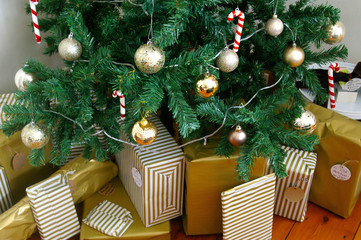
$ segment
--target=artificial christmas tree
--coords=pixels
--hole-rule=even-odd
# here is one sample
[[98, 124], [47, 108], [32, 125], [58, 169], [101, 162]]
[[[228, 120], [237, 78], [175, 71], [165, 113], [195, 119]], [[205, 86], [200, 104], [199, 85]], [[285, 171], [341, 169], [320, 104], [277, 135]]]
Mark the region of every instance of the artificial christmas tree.
[[[51, 155], [51, 163], [58, 164], [65, 162], [70, 153], [72, 143], [85, 143], [84, 157], [105, 160], [108, 153], [117, 153], [123, 145], [118, 138], [122, 129], [130, 135], [133, 125], [140, 120], [154, 114], [162, 106], [167, 106], [179, 128], [180, 135], [185, 139], [205, 140], [220, 130], [223, 137], [217, 149], [218, 154], [228, 156], [232, 154], [233, 146], [227, 139], [234, 125], [240, 125], [248, 138], [242, 146], [242, 154], [238, 159], [237, 171], [242, 179], [247, 180], [255, 156], [270, 158], [272, 166], [278, 177], [286, 176], [283, 162], [285, 153], [280, 144], [309, 151], [317, 141], [317, 135], [301, 134], [291, 125], [300, 116], [304, 103], [295, 83], [300, 81], [316, 94], [316, 101], [323, 102], [327, 99], [327, 93], [321, 86], [316, 74], [306, 67], [312, 63], [325, 63], [347, 56], [347, 49], [342, 45], [336, 45], [327, 50], [311, 50], [312, 44], [318, 49], [328, 36], [327, 27], [339, 21], [339, 10], [329, 5], [312, 5], [309, 0], [301, 0], [288, 6], [284, 0], [269, 1], [257, 0], [238, 1], [232, 0], [184, 1], [126, 0], [122, 1], [72, 0], [41, 0], [35, 10], [43, 14], [37, 25], [41, 32], [50, 33], [44, 39], [48, 45], [46, 54], [58, 53], [76, 57], [64, 58], [66, 69], [50, 69], [34, 60], [28, 60], [23, 71], [34, 74], [37, 80], [27, 84], [27, 89], [17, 93], [18, 100], [28, 104], [6, 107], [5, 111], [11, 119], [3, 125], [4, 134], [11, 135], [32, 121], [41, 123], [48, 127], [55, 146]], [[232, 70], [237, 61], [233, 54], [219, 62], [221, 66], [215, 67], [218, 55], [228, 47], [238, 54], [239, 66]], [[264, 79], [264, 71], [272, 71], [276, 83], [268, 87]], [[108, 149], [103, 149], [97, 136], [103, 131], [108, 137]], [[126, 104], [119, 105], [118, 100], [110, 95], [115, 90], [121, 92]], [[35, 163], [43, 153], [43, 149], [32, 149], [31, 159]], [[75, 40], [75, 45], [60, 46], [61, 42], [68, 37]], [[265, 23], [277, 16], [276, 30]], [[213, 81], [198, 85], [199, 76], [205, 76], [202, 81], [212, 76]], [[124, 118], [119, 127], [120, 108], [126, 109]], [[94, 125], [100, 126], [102, 130], [96, 131]], [[238, 20], [236, 28], [233, 22], [234, 17]], [[285, 26], [282, 32], [280, 24]]]

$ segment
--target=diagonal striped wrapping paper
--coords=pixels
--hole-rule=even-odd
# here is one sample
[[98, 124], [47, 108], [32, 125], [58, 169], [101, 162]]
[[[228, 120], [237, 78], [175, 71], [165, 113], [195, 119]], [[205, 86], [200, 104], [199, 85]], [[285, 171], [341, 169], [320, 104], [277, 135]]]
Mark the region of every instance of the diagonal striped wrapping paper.
[[66, 182], [65, 178], [60, 173], [39, 183], [29, 187], [26, 190], [30, 203], [35, 221], [42, 240], [63, 240], [68, 239], [80, 232], [80, 225], [77, 216], [74, 203], [71, 194], [69, 186]]
[[123, 234], [129, 227], [133, 222], [132, 216], [130, 212], [124, 208], [107, 200], [105, 200], [93, 208], [85, 219], [82, 221], [89, 226], [107, 235], [117, 237], [121, 237]]
[[[317, 160], [317, 153], [309, 152], [284, 146], [281, 147], [286, 151], [287, 155], [285, 159], [286, 170], [288, 175], [288, 177], [277, 179], [276, 190], [276, 197], [275, 210], [274, 214], [297, 221], [303, 222], [304, 221], [307, 208], [307, 204]], [[287, 196], [287, 190], [296, 190], [302, 193], [296, 200], [291, 200]], [[271, 171], [270, 166], [268, 165], [265, 173], [270, 173]]]
[[6, 174], [5, 169], [2, 167], [0, 167], [0, 214], [4, 212], [12, 206], [14, 205], [14, 202], [12, 194], [10, 188], [8, 180]]
[[4, 112], [3, 113], [2, 108], [6, 105], [11, 105], [15, 104], [16, 100], [15, 99], [15, 93], [7, 93], [5, 94], [0, 94], [0, 129], [2, 123], [7, 120], [7, 119]]
[[221, 193], [222, 207], [222, 214], [223, 236], [223, 240], [270, 240], [272, 236], [273, 212], [274, 208], [275, 190], [276, 178], [273, 173], [238, 186], [232, 189], [226, 191]]
[[[119, 167], [119, 176], [138, 213], [142, 220], [143, 224], [147, 227], [163, 222], [182, 215], [183, 209], [184, 170], [184, 155], [182, 150], [178, 148], [160, 153], [156, 153], [141, 149], [141, 146], [134, 147], [129, 145], [125, 145], [124, 149], [116, 156], [116, 160]], [[171, 136], [159, 119], [154, 117], [149, 119], [156, 125], [158, 132], [156, 140], [152, 143], [146, 146], [145, 149], [161, 151], [178, 146], [176, 142]], [[128, 139], [123, 135], [124, 140]]]

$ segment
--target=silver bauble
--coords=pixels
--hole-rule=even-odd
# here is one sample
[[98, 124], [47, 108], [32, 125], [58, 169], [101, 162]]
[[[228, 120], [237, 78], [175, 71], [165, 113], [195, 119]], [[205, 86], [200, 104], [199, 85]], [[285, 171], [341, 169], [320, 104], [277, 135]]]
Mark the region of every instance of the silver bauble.
[[147, 145], [151, 143], [156, 139], [157, 133], [157, 127], [151, 122], [143, 118], [143, 119], [135, 123], [132, 129], [132, 136], [133, 138], [138, 144], [143, 145]]
[[247, 137], [246, 133], [238, 124], [234, 130], [230, 132], [228, 139], [231, 144], [235, 146], [239, 146], [243, 145], [246, 141]]
[[272, 18], [267, 21], [265, 27], [265, 31], [266, 31], [268, 35], [276, 37], [277, 36], [281, 34], [284, 28], [284, 24], [283, 24], [282, 20], [281, 20], [276, 16], [278, 15], [273, 15]]
[[231, 72], [237, 68], [239, 63], [239, 58], [236, 52], [228, 48], [224, 48], [219, 55], [216, 60], [216, 64], [220, 71], [225, 72]]
[[327, 39], [324, 39], [325, 42], [329, 44], [331, 44], [340, 43], [343, 39], [346, 33], [346, 30], [344, 25], [342, 22], [338, 21], [335, 25], [333, 25], [326, 27], [326, 32], [327, 30], [328, 35]]
[[201, 75], [197, 77], [196, 81], [196, 90], [198, 95], [204, 98], [207, 98], [213, 96], [218, 89], [219, 85], [216, 76], [207, 72], [207, 73]]
[[21, 134], [21, 138], [25, 146], [26, 146], [32, 149], [40, 149], [45, 146], [48, 142], [50, 138], [49, 130], [42, 124], [31, 122], [25, 126], [22, 130]]
[[15, 75], [15, 79], [14, 77], [16, 87], [21, 91], [25, 91], [27, 88], [27, 84], [32, 82], [36, 80], [36, 76], [32, 73], [27, 73], [22, 70], [24, 69], [19, 69]]
[[149, 74], [153, 74], [161, 70], [162, 69], [165, 62], [165, 57], [164, 53], [162, 49], [156, 46], [151, 43], [147, 43], [140, 46], [136, 51], [134, 56], [134, 60], [136, 65], [139, 70], [145, 73]]
[[317, 124], [317, 120], [315, 116], [311, 111], [303, 109], [302, 114], [301, 112], [301, 117], [295, 119], [294, 123], [293, 124], [296, 129], [304, 132], [313, 133], [313, 132], [316, 128]]
[[61, 41], [58, 47], [58, 51], [61, 58], [67, 61], [73, 61], [77, 59], [81, 56], [82, 52], [82, 48], [80, 43], [76, 40], [72, 38], [66, 38]]
[[283, 61], [287, 64], [294, 68], [299, 66], [304, 62], [305, 56], [303, 49], [295, 44], [291, 45], [293, 46], [286, 47], [286, 48], [283, 53]]

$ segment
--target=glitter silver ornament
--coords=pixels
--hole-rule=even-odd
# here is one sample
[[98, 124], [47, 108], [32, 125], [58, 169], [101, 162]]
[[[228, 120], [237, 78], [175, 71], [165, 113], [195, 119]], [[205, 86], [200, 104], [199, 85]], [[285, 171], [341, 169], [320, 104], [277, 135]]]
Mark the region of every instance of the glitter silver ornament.
[[61, 58], [67, 61], [73, 61], [77, 59], [81, 56], [82, 52], [82, 48], [80, 43], [76, 40], [70, 36], [67, 38], [62, 40], [59, 45], [58, 48], [59, 56], [60, 54]]
[[294, 43], [292, 46], [286, 47], [286, 48], [283, 53], [283, 61], [289, 65], [294, 68], [299, 66], [303, 63], [305, 58], [305, 54], [302, 48], [298, 46]]
[[216, 60], [216, 64], [220, 71], [225, 72], [231, 72], [237, 68], [239, 63], [239, 58], [236, 52], [228, 48], [224, 48], [219, 55]]
[[35, 75], [32, 73], [27, 73], [22, 70], [24, 69], [19, 69], [15, 75], [15, 79], [14, 77], [16, 87], [21, 91], [25, 91], [27, 88], [27, 84], [32, 82], [36, 80], [37, 79]]
[[218, 81], [215, 75], [213, 75], [207, 72], [207, 73], [201, 75], [197, 77], [196, 88], [196, 90], [199, 96], [206, 98], [213, 96], [218, 89]]
[[328, 35], [327, 39], [324, 39], [325, 42], [329, 44], [331, 44], [340, 43], [343, 39], [346, 33], [346, 30], [344, 25], [342, 22], [338, 21], [335, 25], [333, 25], [326, 27], [326, 32], [327, 30]]
[[246, 133], [238, 124], [234, 130], [230, 132], [228, 139], [231, 144], [235, 146], [239, 146], [243, 145], [246, 141], [247, 137]]
[[283, 24], [282, 20], [281, 20], [274, 14], [271, 19], [268, 20], [265, 25], [265, 31], [266, 31], [268, 35], [276, 37], [277, 36], [281, 34], [284, 28], [284, 24]]
[[25, 146], [26, 146], [32, 149], [39, 149], [45, 146], [48, 142], [50, 138], [49, 130], [42, 124], [31, 122], [25, 126], [22, 130], [21, 134], [21, 138]]
[[138, 144], [143, 145], [147, 145], [151, 143], [156, 139], [157, 133], [157, 127], [151, 122], [143, 118], [143, 119], [135, 123], [132, 129], [132, 136], [133, 138]]
[[301, 117], [295, 119], [294, 123], [293, 124], [295, 129], [300, 130], [304, 132], [313, 133], [316, 128], [317, 124], [317, 120], [315, 116], [311, 111], [303, 109], [302, 114], [301, 112]]
[[153, 74], [161, 70], [162, 69], [165, 62], [165, 56], [163, 50], [160, 48], [151, 43], [147, 43], [142, 45], [136, 50], [134, 58], [135, 63], [138, 69], [143, 72], [149, 74]]

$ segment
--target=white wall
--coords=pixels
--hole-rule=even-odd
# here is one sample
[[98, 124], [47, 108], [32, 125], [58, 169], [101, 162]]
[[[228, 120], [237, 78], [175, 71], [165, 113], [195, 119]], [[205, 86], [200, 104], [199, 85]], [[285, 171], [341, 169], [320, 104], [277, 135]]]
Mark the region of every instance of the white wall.
[[[11, 92], [15, 91], [16, 87], [14, 83], [14, 74], [23, 66], [27, 59], [31, 57], [40, 61], [51, 67], [62, 66], [62, 62], [60, 58], [57, 54], [50, 57], [42, 54], [45, 45], [44, 41], [41, 45], [36, 44], [32, 29], [28, 26], [31, 22], [31, 16], [25, 14], [24, 7], [28, 0], [0, 0], [0, 4], [2, 11], [0, 15], [0, 30], [1, 34], [0, 43], [0, 93]], [[341, 20], [344, 24], [346, 28], [346, 35], [343, 42], [349, 49], [349, 56], [347, 62], [356, 63], [361, 60], [361, 16], [360, 12], [361, 8], [361, 1], [349, 0], [318, 0], [314, 3], [320, 4], [324, 4], [328, 3], [341, 9]], [[294, 0], [289, 1], [294, 2]]]

